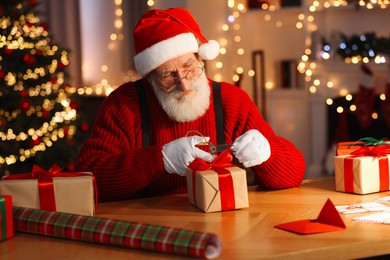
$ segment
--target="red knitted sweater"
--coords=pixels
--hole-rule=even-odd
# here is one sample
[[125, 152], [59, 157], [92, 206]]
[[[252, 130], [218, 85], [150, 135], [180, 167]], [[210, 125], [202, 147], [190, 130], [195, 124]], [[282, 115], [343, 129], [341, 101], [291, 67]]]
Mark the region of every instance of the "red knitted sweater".
[[[170, 119], [160, 106], [150, 85], [144, 79], [150, 120], [151, 146], [142, 149], [142, 133], [140, 112], [137, 93], [134, 83], [127, 83], [119, 87], [106, 98], [95, 121], [91, 138], [87, 140], [80, 150], [76, 167], [80, 171], [92, 171], [97, 181], [99, 200], [100, 202], [135, 198], [145, 196], [167, 195], [187, 192], [185, 178], [176, 174], [170, 174], [165, 171], [162, 156], [162, 146], [175, 139], [185, 136], [189, 130], [197, 130], [205, 136], [209, 136], [212, 143], [216, 145], [216, 135], [213, 98], [211, 93], [211, 104], [205, 115], [191, 122], [179, 123]], [[227, 83], [221, 82], [221, 89], [222, 103], [224, 111], [225, 142], [231, 144], [238, 137], [250, 129], [258, 129], [269, 141], [272, 156], [265, 162], [258, 166], [253, 167], [257, 184], [262, 188], [273, 189], [289, 188], [300, 185], [304, 175], [305, 165], [302, 153], [289, 141], [276, 135], [268, 124], [264, 121], [255, 105], [244, 91], [237, 87]]]

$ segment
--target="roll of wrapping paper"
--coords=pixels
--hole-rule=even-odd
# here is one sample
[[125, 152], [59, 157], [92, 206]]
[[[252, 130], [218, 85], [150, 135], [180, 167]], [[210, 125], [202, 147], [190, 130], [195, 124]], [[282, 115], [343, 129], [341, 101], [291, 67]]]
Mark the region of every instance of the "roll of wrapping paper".
[[20, 232], [63, 238], [74, 240], [96, 243], [123, 247], [135, 249], [152, 251], [171, 254], [185, 255], [194, 257], [211, 259], [219, 256], [221, 249], [221, 245], [218, 237], [214, 234], [176, 228], [133, 222], [116, 220], [108, 218], [95, 217], [28, 208], [18, 207], [13, 207], [14, 230]]

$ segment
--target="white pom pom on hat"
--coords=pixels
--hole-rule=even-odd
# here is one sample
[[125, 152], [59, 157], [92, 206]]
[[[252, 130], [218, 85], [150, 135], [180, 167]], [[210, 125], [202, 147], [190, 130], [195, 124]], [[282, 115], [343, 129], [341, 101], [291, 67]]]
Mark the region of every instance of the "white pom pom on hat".
[[213, 40], [208, 41], [202, 34], [199, 26], [187, 9], [181, 8], [173, 8], [165, 10], [151, 10], [146, 12], [135, 27], [134, 32], [134, 45], [136, 54], [134, 57], [135, 66], [138, 72], [141, 76], [145, 76], [154, 69], [169, 60], [188, 53], [198, 53], [201, 58], [205, 60], [213, 60], [218, 56], [220, 47], [217, 41]]
[[203, 43], [199, 48], [198, 54], [199, 54], [202, 59], [208, 60], [212, 60], [216, 58], [219, 54], [220, 46], [218, 42], [214, 40], [210, 40], [206, 43]]

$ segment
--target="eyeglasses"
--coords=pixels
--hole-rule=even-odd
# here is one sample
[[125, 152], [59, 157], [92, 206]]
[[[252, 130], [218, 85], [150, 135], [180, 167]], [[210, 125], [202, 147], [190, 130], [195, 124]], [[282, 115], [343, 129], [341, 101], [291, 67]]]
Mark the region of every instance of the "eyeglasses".
[[163, 88], [167, 91], [171, 91], [176, 85], [180, 80], [185, 79], [189, 81], [196, 79], [201, 76], [204, 70], [204, 67], [195, 67], [189, 70], [183, 71], [184, 76], [181, 78], [179, 78], [172, 73], [160, 76], [160, 82]]

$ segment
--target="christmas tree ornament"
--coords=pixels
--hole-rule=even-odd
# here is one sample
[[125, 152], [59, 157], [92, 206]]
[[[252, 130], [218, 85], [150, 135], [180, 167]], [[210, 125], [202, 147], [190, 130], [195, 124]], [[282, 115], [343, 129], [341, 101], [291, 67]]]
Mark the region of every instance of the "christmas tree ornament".
[[42, 141], [42, 139], [40, 138], [35, 138], [37, 139], [32, 139], [30, 146], [33, 147], [39, 145]]
[[81, 131], [86, 132], [88, 132], [90, 128], [90, 127], [89, 123], [83, 122], [85, 123], [81, 123], [80, 126]]
[[28, 93], [26, 89], [22, 89], [24, 90], [20, 91], [20, 96], [23, 97], [27, 97], [28, 95]]
[[44, 109], [42, 111], [42, 116], [43, 118], [47, 118], [50, 114], [50, 112], [48, 110]]
[[30, 107], [30, 102], [26, 100], [24, 100], [22, 99], [19, 104], [19, 108], [23, 111], [27, 111]]
[[64, 63], [60, 62], [58, 62], [58, 68], [59, 70], [63, 70], [66, 66]]
[[75, 101], [72, 101], [70, 104], [70, 108], [78, 110], [76, 109], [78, 109], [80, 105], [79, 102]]
[[5, 47], [3, 51], [5, 54], [9, 55], [13, 53], [13, 49], [12, 49]]

